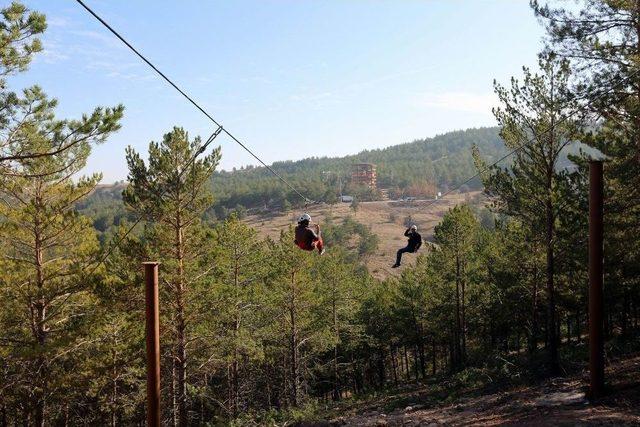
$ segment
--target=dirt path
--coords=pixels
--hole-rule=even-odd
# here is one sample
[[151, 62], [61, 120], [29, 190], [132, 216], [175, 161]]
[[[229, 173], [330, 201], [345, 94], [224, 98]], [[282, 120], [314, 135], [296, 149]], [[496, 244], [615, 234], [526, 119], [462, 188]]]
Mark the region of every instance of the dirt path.
[[370, 407], [362, 413], [335, 418], [319, 425], [380, 426], [430, 426], [441, 425], [474, 426], [510, 425], [539, 426], [608, 425], [624, 426], [629, 425], [640, 426], [640, 355], [614, 363], [607, 371], [610, 394], [593, 406], [584, 397], [585, 380], [581, 378], [555, 379], [533, 386], [462, 399], [452, 404], [442, 406], [423, 404], [427, 397], [419, 392], [413, 396], [415, 401], [402, 408], [386, 413], [380, 409], [383, 405]]

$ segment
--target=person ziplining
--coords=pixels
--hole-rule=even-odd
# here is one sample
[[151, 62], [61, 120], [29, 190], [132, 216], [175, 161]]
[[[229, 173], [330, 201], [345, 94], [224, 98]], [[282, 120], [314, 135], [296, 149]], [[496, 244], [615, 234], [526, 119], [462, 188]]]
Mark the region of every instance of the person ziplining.
[[311, 228], [311, 218], [309, 214], [305, 213], [298, 220], [298, 224], [295, 229], [295, 238], [294, 243], [301, 249], [311, 251], [317, 249], [320, 255], [325, 254], [324, 244], [321, 235], [319, 224], [315, 224], [315, 233]]
[[416, 225], [410, 225], [412, 226], [405, 231], [404, 236], [409, 238], [408, 241], [407, 246], [398, 250], [397, 252], [396, 261], [392, 268], [396, 268], [400, 267], [401, 263], [402, 255], [405, 253], [414, 253], [418, 251], [422, 244], [422, 236], [418, 233]]

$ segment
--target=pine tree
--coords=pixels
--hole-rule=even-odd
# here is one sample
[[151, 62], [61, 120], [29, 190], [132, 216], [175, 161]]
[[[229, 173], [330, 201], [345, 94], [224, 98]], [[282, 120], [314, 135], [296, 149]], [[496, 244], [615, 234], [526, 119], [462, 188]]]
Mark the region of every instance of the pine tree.
[[[7, 89], [5, 78], [27, 69], [34, 55], [43, 49], [38, 36], [46, 30], [47, 26], [45, 16], [35, 11], [31, 11], [19, 2], [14, 2], [0, 11], [0, 176], [6, 179], [21, 174], [28, 173], [24, 169], [29, 167], [29, 161], [36, 161], [39, 157], [58, 154], [70, 149], [83, 141], [70, 132], [68, 140], [54, 137], [56, 144], [38, 147], [38, 152], [35, 146], [25, 146], [24, 139], [28, 137], [29, 128], [40, 127], [43, 122], [42, 114], [47, 114], [53, 107], [56, 101], [48, 101], [38, 86], [26, 89], [21, 96]], [[63, 131], [52, 127], [49, 131], [53, 133]], [[58, 172], [53, 170], [46, 170], [46, 173]]]
[[86, 359], [84, 372], [88, 378], [89, 386], [85, 406], [91, 408], [77, 412], [95, 416], [93, 423], [102, 423], [114, 426], [144, 422], [146, 400], [145, 387], [146, 372], [144, 364], [145, 357], [144, 302], [145, 296], [143, 270], [140, 266], [140, 260], [148, 258], [148, 245], [138, 236], [126, 233], [132, 225], [125, 222], [118, 227], [113, 238], [118, 244], [113, 246], [109, 256], [105, 260], [105, 276], [96, 289], [98, 300], [94, 309], [96, 315], [92, 335], [98, 338], [92, 349], [92, 355]]
[[476, 159], [489, 195], [494, 198], [496, 210], [513, 217], [530, 227], [532, 237], [542, 236], [546, 254], [547, 327], [550, 374], [557, 375], [560, 371], [558, 350], [559, 340], [557, 332], [558, 318], [556, 303], [555, 277], [556, 273], [554, 252], [557, 238], [557, 221], [562, 212], [560, 200], [563, 190], [567, 185], [567, 173], [558, 167], [564, 148], [572, 142], [578, 133], [577, 126], [571, 115], [578, 107], [569, 85], [571, 74], [568, 61], [557, 58], [552, 52], [540, 55], [539, 63], [541, 74], [534, 74], [525, 66], [523, 82], [512, 79], [511, 88], [506, 88], [496, 83], [495, 90], [502, 104], [500, 108], [494, 109], [494, 113], [502, 129], [501, 134], [508, 148], [515, 151], [512, 165], [508, 169], [494, 166], [487, 172], [476, 152]]
[[332, 399], [336, 401], [340, 399], [341, 395], [342, 371], [341, 366], [346, 365], [345, 357], [349, 348], [353, 343], [360, 332], [355, 323], [356, 307], [361, 298], [362, 286], [365, 281], [361, 271], [357, 271], [349, 254], [337, 247], [331, 247], [329, 252], [320, 261], [315, 263], [312, 273], [318, 299], [319, 318], [323, 319], [325, 325], [331, 332], [332, 353], [330, 357], [331, 361], [331, 369]]
[[396, 284], [395, 280], [389, 280], [384, 282], [376, 282], [371, 284], [366, 295], [364, 295], [358, 311], [357, 318], [363, 329], [363, 336], [356, 354], [351, 362], [353, 372], [352, 387], [355, 393], [362, 393], [369, 387], [373, 389], [385, 387], [387, 381], [386, 372], [386, 350], [395, 329], [389, 319], [393, 318], [393, 306]]
[[310, 359], [316, 351], [325, 349], [330, 344], [327, 325], [319, 322], [317, 310], [318, 298], [311, 275], [314, 258], [318, 254], [300, 251], [293, 243], [293, 229], [281, 233], [279, 242], [271, 242], [269, 255], [272, 260], [273, 273], [268, 277], [267, 288], [269, 310], [267, 316], [274, 320], [270, 327], [276, 340], [273, 356], [278, 358], [280, 382], [285, 394], [282, 400], [282, 406], [299, 406], [303, 401], [307, 393], [306, 379], [310, 365]]
[[441, 223], [436, 226], [434, 232], [434, 238], [440, 249], [439, 253], [442, 261], [442, 266], [448, 270], [447, 278], [449, 282], [455, 282], [455, 303], [454, 350], [452, 360], [453, 368], [458, 368], [466, 363], [467, 355], [467, 333], [466, 304], [468, 296], [467, 289], [472, 268], [474, 246], [477, 235], [479, 224], [468, 206], [462, 205], [453, 208], [445, 215]]
[[57, 120], [54, 115], [55, 100], [49, 100], [37, 87], [26, 91], [26, 98], [33, 107], [30, 121], [21, 127], [15, 145], [16, 152], [29, 153], [51, 152], [69, 141], [74, 141], [74, 145], [54, 155], [15, 159], [16, 167], [25, 173], [1, 180], [0, 233], [3, 273], [0, 299], [10, 302], [1, 330], [3, 340], [13, 343], [12, 351], [2, 356], [13, 373], [4, 379], [16, 383], [12, 391], [22, 403], [26, 416], [39, 426], [59, 415], [47, 403], [55, 399], [57, 388], [63, 386], [59, 380], [73, 364], [74, 355], [87, 345], [88, 339], [82, 333], [86, 328], [94, 298], [92, 291], [96, 276], [86, 274], [94, 269], [99, 246], [92, 224], [74, 210], [75, 204], [91, 192], [102, 177], [98, 175], [73, 179], [83, 168], [94, 144], [104, 141], [107, 136], [118, 129], [123, 108], [96, 109], [93, 114], [78, 120]]
[[262, 360], [262, 339], [265, 320], [262, 314], [262, 307], [265, 296], [265, 278], [270, 273], [265, 243], [258, 238], [257, 232], [233, 215], [216, 227], [214, 243], [215, 251], [213, 276], [215, 277], [210, 286], [208, 307], [203, 304], [202, 309], [209, 311], [208, 322], [209, 328], [208, 333], [216, 337], [216, 341], [204, 343], [208, 348], [205, 360], [224, 360], [221, 368], [226, 374], [227, 395], [225, 400], [228, 413], [234, 418], [247, 409], [250, 400], [256, 394], [250, 389], [252, 366]]
[[[640, 1], [583, 0], [571, 8], [551, 7], [538, 1], [530, 2], [535, 13], [541, 19], [549, 36], [549, 49], [570, 60], [579, 84], [577, 89], [588, 93], [590, 116], [585, 124], [587, 130], [580, 140], [593, 149], [573, 158], [580, 168], [573, 175], [577, 192], [573, 197], [581, 202], [570, 206], [575, 213], [570, 224], [577, 221], [586, 229], [583, 212], [588, 192], [587, 160], [593, 156], [603, 154], [605, 159], [605, 254], [605, 281], [610, 284], [607, 294], [607, 304], [618, 319], [619, 327], [628, 333], [634, 302], [636, 311], [640, 303], [640, 293], [637, 289], [640, 260], [640, 244], [637, 239], [628, 239], [640, 226]], [[607, 332], [613, 331], [613, 325], [607, 321]]]
[[398, 291], [394, 306], [394, 315], [400, 323], [399, 328], [402, 332], [404, 344], [409, 344], [414, 347], [416, 356], [416, 367], [415, 371], [416, 379], [419, 377], [418, 372], [424, 378], [426, 378], [426, 322], [429, 317], [428, 312], [429, 308], [427, 300], [428, 296], [428, 292], [427, 287], [432, 285], [432, 281], [427, 279], [426, 275], [421, 274], [425, 269], [425, 256], [420, 256], [415, 268], [408, 270], [403, 273], [399, 282]]
[[168, 299], [171, 310], [170, 327], [173, 334], [173, 345], [171, 357], [173, 361], [172, 373], [174, 386], [172, 392], [174, 403], [173, 412], [174, 422], [182, 426], [188, 425], [187, 366], [188, 325], [192, 320], [191, 306], [198, 297], [205, 276], [213, 268], [207, 261], [210, 244], [207, 234], [201, 224], [201, 218], [213, 201], [206, 187], [220, 159], [220, 148], [216, 149], [209, 155], [196, 158], [201, 149], [201, 140], [198, 136], [190, 142], [187, 132], [181, 128], [176, 127], [164, 136], [161, 143], [150, 142], [148, 167], [138, 153], [130, 147], [126, 150], [129, 170], [129, 186], [123, 191], [123, 200], [137, 215], [150, 223], [147, 237], [152, 247], [152, 252], [162, 264], [164, 294]]
[[33, 54], [42, 50], [41, 42], [37, 36], [45, 31], [47, 27], [45, 15], [37, 12], [31, 11], [22, 4], [14, 1], [11, 5], [1, 10], [2, 19], [0, 23], [0, 76], [5, 76], [17, 72], [25, 71], [32, 60]]

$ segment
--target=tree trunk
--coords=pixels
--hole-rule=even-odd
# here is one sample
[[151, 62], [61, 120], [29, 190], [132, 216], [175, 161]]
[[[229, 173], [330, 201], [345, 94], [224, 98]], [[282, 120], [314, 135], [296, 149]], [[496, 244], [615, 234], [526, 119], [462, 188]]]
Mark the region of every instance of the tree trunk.
[[432, 349], [432, 376], [436, 376], [436, 371], [437, 365], [436, 367], [437, 360], [436, 345], [435, 338], [432, 337], [431, 341]]
[[175, 354], [172, 354], [171, 373], [171, 377], [172, 381], [171, 386], [171, 394], [172, 404], [171, 419], [173, 427], [178, 427], [178, 400], [177, 393], [178, 395], [177, 386], [177, 382], [176, 365], [175, 361], [176, 357]]
[[[282, 389], [281, 396], [278, 400], [282, 402], [282, 405], [287, 405], [288, 403], [290, 393], [288, 392], [290, 386], [289, 373], [289, 369], [288, 356], [286, 351], [282, 351], [282, 384], [283, 388]], [[283, 329], [284, 331], [284, 324]]]
[[532, 314], [531, 312], [532, 320], [531, 329], [529, 338], [528, 349], [530, 354], [533, 354], [537, 351], [539, 330], [538, 319], [538, 279], [537, 274], [534, 274], [533, 280], [532, 299]]
[[233, 417], [236, 418], [239, 413], [239, 356], [237, 346], [237, 342], [241, 321], [238, 305], [240, 303], [239, 298], [239, 289], [240, 285], [239, 280], [239, 268], [237, 251], [234, 251], [234, 285], [235, 315], [233, 329], [233, 336], [234, 340], [233, 349], [233, 357], [231, 369], [232, 380], [231, 383], [231, 404]]
[[448, 347], [448, 351], [449, 367], [448, 367], [451, 372], [455, 371], [456, 367], [455, 354], [455, 331], [452, 338], [451, 335], [449, 340]]
[[296, 295], [295, 272], [291, 272], [291, 288], [289, 314], [290, 316], [290, 358], [291, 380], [291, 404], [294, 406], [298, 406], [299, 402], [298, 390], [299, 386], [298, 345], [297, 315], [296, 310]]
[[181, 222], [180, 211], [178, 211], [176, 221], [176, 247], [178, 266], [178, 280], [176, 284], [176, 353], [174, 361], [175, 365], [177, 380], [177, 397], [178, 413], [177, 417], [180, 427], [185, 427], [188, 425], [187, 412], [187, 393], [186, 389], [187, 379], [186, 333], [185, 312], [185, 300], [186, 288], [184, 268], [184, 254], [183, 227]]
[[454, 346], [452, 356], [452, 366], [455, 370], [459, 367], [461, 360], [461, 331], [462, 327], [461, 322], [461, 264], [459, 255], [456, 253], [456, 313], [454, 337]]
[[[640, 0], [636, 0], [635, 5], [634, 21], [637, 40], [636, 49], [636, 55], [640, 55]], [[635, 137], [636, 139], [636, 162], [640, 164], [640, 115], [636, 113], [635, 117], [636, 133]], [[636, 102], [640, 102], [640, 91], [637, 79], [633, 85], [636, 89]]]
[[175, 365], [176, 369], [177, 383], [178, 422], [181, 427], [184, 427], [188, 425], [187, 415], [186, 368], [186, 347], [185, 326], [183, 301], [180, 299], [177, 321], [177, 339]]
[[386, 361], [386, 356], [384, 348], [379, 349], [378, 371], [378, 373], [380, 381], [380, 387], [383, 389], [386, 383], [386, 366], [385, 359]]
[[420, 369], [423, 379], [426, 378], [426, 361], [424, 343], [421, 337], [418, 344], [419, 355], [420, 361]]
[[576, 308], [575, 319], [575, 328], [576, 342], [578, 345], [581, 341], [581, 331], [580, 316], [580, 312], [579, 307], [577, 310]]
[[[466, 324], [465, 301], [465, 289], [466, 285], [465, 281], [463, 277], [460, 278], [461, 288], [461, 342], [461, 361], [464, 366], [467, 358], [466, 339], [467, 328]], [[464, 266], [462, 266], [462, 270], [464, 270]]]
[[546, 223], [546, 242], [546, 282], [548, 303], [547, 326], [547, 332], [549, 336], [549, 368], [550, 374], [555, 376], [560, 374], [560, 369], [558, 347], [559, 347], [557, 329], [557, 318], [555, 298], [554, 279], [554, 251], [553, 247], [554, 231], [554, 218], [551, 194], [551, 177], [553, 172], [551, 169], [548, 174], [548, 192], [545, 209]]
[[[37, 365], [37, 369], [35, 375], [35, 389], [34, 394], [35, 414], [34, 419], [36, 427], [44, 427], [46, 419], [46, 396], [48, 387], [47, 382], [47, 373], [48, 369], [44, 351], [47, 339], [48, 328], [45, 322], [46, 316], [45, 281], [43, 267], [44, 256], [43, 249], [39, 215], [37, 213], [34, 222], [34, 253], [36, 272], [36, 280], [37, 294], [36, 299], [32, 304], [32, 320], [33, 330], [38, 348]], [[40, 206], [43, 204], [41, 198], [38, 194], [36, 197], [36, 204]]]
[[[117, 351], [112, 349], [112, 364], [113, 362], [112, 371], [112, 381], [111, 412], [111, 427], [116, 427], [117, 423], [117, 415], [116, 408], [118, 398], [118, 394], [117, 381], [118, 377], [117, 366], [118, 366], [117, 359]], [[115, 340], [114, 344], [117, 345], [117, 340]]]
[[404, 354], [405, 370], [405, 376], [406, 380], [409, 380], [410, 376], [410, 372], [409, 363], [407, 346], [405, 345], [403, 346], [404, 350]]
[[333, 400], [336, 401], [340, 399], [339, 375], [338, 368], [338, 345], [339, 335], [337, 315], [336, 298], [336, 289], [334, 288], [332, 303], [333, 325], [334, 332], [335, 336], [334, 352], [333, 359]]
[[394, 381], [395, 387], [398, 387], [398, 380], [397, 367], [396, 352], [396, 348], [392, 346], [390, 353], [391, 353], [391, 357], [393, 372]]

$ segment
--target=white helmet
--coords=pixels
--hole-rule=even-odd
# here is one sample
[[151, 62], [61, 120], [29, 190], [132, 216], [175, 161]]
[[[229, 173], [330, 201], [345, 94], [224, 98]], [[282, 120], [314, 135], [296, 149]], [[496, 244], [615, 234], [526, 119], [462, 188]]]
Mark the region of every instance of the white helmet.
[[410, 229], [413, 231], [417, 231], [417, 227], [415, 224], [411, 226]]
[[311, 218], [309, 214], [306, 213], [299, 217], [298, 222], [299, 223], [306, 221], [311, 222]]

